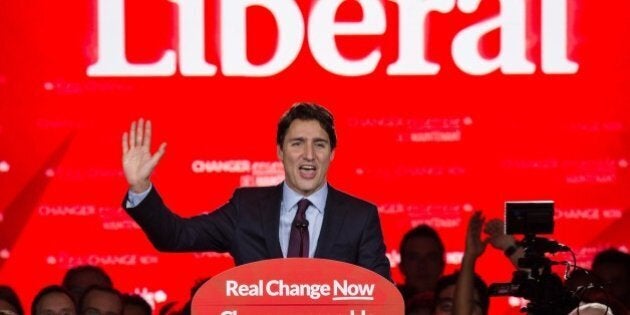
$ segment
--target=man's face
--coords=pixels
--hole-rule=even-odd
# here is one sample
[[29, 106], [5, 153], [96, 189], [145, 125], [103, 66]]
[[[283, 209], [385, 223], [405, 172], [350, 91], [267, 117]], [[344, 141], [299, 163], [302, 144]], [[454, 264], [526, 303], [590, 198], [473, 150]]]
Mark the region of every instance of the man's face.
[[290, 188], [306, 196], [311, 194], [325, 184], [327, 171], [330, 163], [334, 157], [334, 151], [332, 151], [329, 136], [316, 120], [304, 120], [296, 119], [290, 125], [286, 133], [282, 147], [277, 146], [277, 153], [279, 158], [282, 162], [285, 170], [285, 181]]
[[76, 313], [75, 307], [73, 302], [68, 295], [59, 292], [52, 292], [47, 294], [41, 298], [35, 307], [37, 315], [75, 315]]
[[599, 280], [604, 287], [606, 291], [610, 293], [614, 297], [626, 303], [627, 306], [630, 302], [625, 302], [630, 296], [630, 287], [628, 284], [629, 275], [625, 272], [623, 265], [616, 263], [611, 263], [605, 262], [599, 264], [593, 268], [593, 273]]
[[[445, 288], [439, 292], [437, 299], [437, 304], [435, 307], [434, 315], [449, 315], [453, 314], [454, 296], [456, 285], [450, 285]], [[473, 296], [472, 315], [483, 315], [483, 310], [481, 306], [479, 295], [477, 290], [473, 290]]]
[[121, 298], [113, 293], [99, 290], [90, 290], [84, 298], [84, 304], [81, 313], [84, 315], [121, 315], [123, 307]]
[[444, 269], [443, 258], [438, 245], [434, 239], [426, 237], [413, 237], [407, 241], [404, 248], [405, 254], [400, 264], [401, 271], [405, 276], [406, 285], [411, 287], [418, 292], [427, 291], [432, 291], [436, 284]]

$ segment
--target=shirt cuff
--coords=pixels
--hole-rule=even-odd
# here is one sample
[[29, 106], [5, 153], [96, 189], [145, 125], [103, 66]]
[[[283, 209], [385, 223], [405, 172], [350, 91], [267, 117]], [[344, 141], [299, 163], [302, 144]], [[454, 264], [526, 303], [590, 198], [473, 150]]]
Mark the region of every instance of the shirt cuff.
[[135, 193], [131, 191], [128, 191], [126, 205], [127, 208], [133, 208], [135, 207], [144, 200], [151, 190], [152, 189], [152, 185], [150, 182], [150, 185], [148, 189], [143, 192], [139, 193]]

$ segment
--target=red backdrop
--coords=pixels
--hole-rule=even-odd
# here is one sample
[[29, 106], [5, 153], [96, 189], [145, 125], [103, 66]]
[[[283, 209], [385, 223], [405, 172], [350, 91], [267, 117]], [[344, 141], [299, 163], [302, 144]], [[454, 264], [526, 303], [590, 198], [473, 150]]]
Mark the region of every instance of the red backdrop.
[[[328, 177], [333, 186], [378, 204], [395, 280], [400, 280], [398, 246], [404, 232], [417, 224], [428, 223], [439, 230], [447, 246], [448, 271], [455, 269], [461, 257], [465, 224], [473, 209], [483, 209], [487, 217], [501, 217], [505, 200], [551, 199], [556, 201], [556, 238], [574, 249], [582, 266], [588, 266], [594, 253], [610, 246], [628, 250], [629, 168], [630, 41], [630, 4], [626, 1], [598, 2], [581, 0], [425, 1], [258, 1], [203, 1], [101, 0], [65, 2], [35, 0], [30, 2], [4, 1], [0, 5], [0, 218], [0, 282], [14, 286], [27, 304], [42, 286], [59, 282], [67, 268], [89, 262], [106, 268], [121, 291], [142, 293], [159, 307], [166, 301], [184, 301], [194, 281], [232, 267], [231, 257], [221, 254], [159, 254], [119, 206], [127, 188], [120, 167], [120, 136], [132, 120], [141, 117], [153, 120], [155, 142], [168, 141], [167, 152], [152, 179], [169, 205], [183, 216], [211, 210], [226, 202], [236, 186], [278, 183], [283, 171], [275, 155], [275, 128], [278, 118], [295, 101], [321, 102], [335, 114], [340, 143]], [[510, 280], [510, 265], [499, 252], [488, 249], [477, 270], [489, 282]], [[160, 60], [166, 64], [160, 75], [139, 69], [139, 63], [153, 67]], [[516, 312], [502, 299], [496, 299], [493, 313]], [[247, 21], [244, 33], [237, 29], [239, 16]], [[124, 10], [124, 23], [115, 19]]]

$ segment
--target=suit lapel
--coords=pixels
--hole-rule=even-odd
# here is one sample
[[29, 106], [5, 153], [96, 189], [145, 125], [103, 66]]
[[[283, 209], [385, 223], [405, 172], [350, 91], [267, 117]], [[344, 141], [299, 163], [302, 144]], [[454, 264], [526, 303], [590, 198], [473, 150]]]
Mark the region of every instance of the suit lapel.
[[324, 216], [315, 254], [315, 257], [326, 257], [330, 251], [340, 230], [341, 230], [347, 212], [347, 208], [343, 206], [343, 200], [339, 192], [329, 185], [329, 189], [324, 212]]
[[267, 250], [270, 256], [269, 258], [282, 258], [283, 256], [279, 241], [279, 235], [280, 209], [282, 198], [282, 183], [281, 185], [276, 186], [272, 193], [265, 199], [261, 200], [260, 205], [263, 229]]

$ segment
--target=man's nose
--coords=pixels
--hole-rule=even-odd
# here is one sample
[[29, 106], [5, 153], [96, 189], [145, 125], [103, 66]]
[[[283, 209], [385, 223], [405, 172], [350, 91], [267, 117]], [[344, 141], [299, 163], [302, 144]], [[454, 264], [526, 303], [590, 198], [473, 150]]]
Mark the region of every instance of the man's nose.
[[304, 154], [304, 158], [308, 160], [312, 160], [314, 157], [314, 150], [312, 146], [313, 145], [306, 145], [305, 148]]

